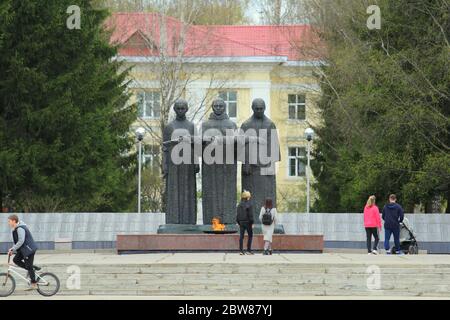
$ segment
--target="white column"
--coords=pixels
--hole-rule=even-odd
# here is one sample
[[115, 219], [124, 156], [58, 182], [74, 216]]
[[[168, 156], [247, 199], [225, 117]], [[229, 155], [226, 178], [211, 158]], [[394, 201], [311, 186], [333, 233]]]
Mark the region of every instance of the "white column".
[[250, 92], [251, 98], [251, 103], [255, 98], [260, 98], [264, 100], [266, 105], [266, 113], [265, 111], [266, 116], [270, 117], [271, 115], [271, 104], [270, 106], [271, 98], [271, 85], [269, 81], [265, 82], [260, 82], [252, 84], [250, 89], [251, 93]]
[[204, 105], [205, 101], [205, 98], [207, 94], [207, 90], [205, 88], [201, 88], [193, 86], [188, 86], [186, 89], [186, 99], [189, 103], [189, 107], [188, 118], [194, 122], [197, 126], [200, 123], [201, 119], [205, 119], [204, 115], [208, 107]]

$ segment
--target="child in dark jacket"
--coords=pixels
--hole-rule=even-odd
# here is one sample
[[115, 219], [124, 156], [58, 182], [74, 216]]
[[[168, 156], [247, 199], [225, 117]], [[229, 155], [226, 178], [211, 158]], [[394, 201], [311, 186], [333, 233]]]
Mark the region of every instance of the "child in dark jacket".
[[37, 246], [33, 238], [31, 233], [26, 224], [19, 220], [18, 215], [10, 215], [8, 218], [8, 223], [12, 230], [12, 236], [14, 244], [12, 248], [9, 249], [8, 253], [11, 257], [11, 255], [15, 254], [13, 260], [16, 265], [27, 270], [29, 274], [30, 280], [30, 287], [25, 290], [34, 290], [38, 289], [35, 273], [35, 269], [40, 269], [33, 266], [35, 254], [37, 250]]
[[387, 254], [390, 254], [390, 248], [389, 243], [392, 234], [394, 237], [395, 249], [397, 254], [402, 254], [400, 247], [400, 224], [403, 220], [404, 216], [404, 210], [400, 205], [396, 203], [396, 195], [392, 193], [389, 197], [389, 204], [385, 205], [382, 211], [382, 218], [384, 221], [385, 235], [384, 246]]

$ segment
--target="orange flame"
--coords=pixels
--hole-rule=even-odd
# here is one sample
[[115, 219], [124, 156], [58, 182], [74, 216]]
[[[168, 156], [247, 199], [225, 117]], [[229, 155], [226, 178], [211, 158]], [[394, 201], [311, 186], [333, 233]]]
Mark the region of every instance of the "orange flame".
[[212, 223], [212, 227], [213, 231], [221, 231], [225, 230], [225, 225], [221, 223], [220, 219], [216, 217], [217, 218], [213, 218], [211, 222]]

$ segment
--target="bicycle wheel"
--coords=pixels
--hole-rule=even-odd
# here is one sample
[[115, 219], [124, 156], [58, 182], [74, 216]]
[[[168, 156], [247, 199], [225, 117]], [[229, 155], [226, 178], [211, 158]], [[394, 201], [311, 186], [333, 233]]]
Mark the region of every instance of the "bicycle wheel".
[[10, 295], [15, 291], [16, 285], [15, 279], [10, 275], [6, 273], [0, 273], [0, 297], [6, 297]]
[[59, 291], [60, 287], [60, 282], [57, 276], [51, 273], [43, 273], [35, 276], [37, 276], [38, 283], [38, 287], [37, 291], [43, 296], [49, 297], [54, 295]]

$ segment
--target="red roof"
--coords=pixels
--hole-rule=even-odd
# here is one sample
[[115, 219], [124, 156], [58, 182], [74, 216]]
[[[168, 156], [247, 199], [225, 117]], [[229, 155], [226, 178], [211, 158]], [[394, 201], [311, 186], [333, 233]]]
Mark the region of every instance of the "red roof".
[[[246, 57], [251, 56], [266, 57], [270, 56], [285, 57], [289, 60], [317, 60], [311, 52], [318, 52], [311, 49], [320, 43], [312, 31], [310, 25], [264, 26], [235, 26], [231, 25], [219, 26], [187, 26], [177, 19], [160, 15], [156, 13], [116, 13], [107, 21], [107, 26], [113, 28], [113, 33], [111, 37], [111, 42], [120, 44], [119, 51], [120, 56], [157, 56], [161, 45], [160, 36], [165, 26], [168, 42], [166, 39], [167, 52], [172, 56], [176, 56], [180, 45], [180, 39], [185, 38], [183, 53], [179, 56], [188, 57]], [[183, 32], [186, 37], [180, 37]]]

